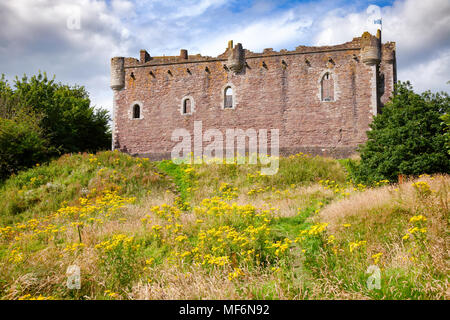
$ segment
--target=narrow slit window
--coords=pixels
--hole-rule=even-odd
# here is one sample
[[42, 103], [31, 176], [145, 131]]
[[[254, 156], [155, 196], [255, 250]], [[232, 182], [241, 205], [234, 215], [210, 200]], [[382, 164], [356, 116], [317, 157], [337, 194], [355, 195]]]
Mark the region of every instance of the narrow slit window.
[[327, 72], [323, 77], [321, 81], [321, 91], [322, 101], [334, 101], [334, 81], [331, 74]]
[[191, 112], [191, 103], [190, 99], [185, 99], [183, 103], [183, 114], [190, 114]]
[[137, 104], [136, 103], [133, 107], [133, 118], [135, 119], [139, 119], [140, 117], [140, 106]]
[[231, 87], [227, 87], [225, 90], [224, 95], [224, 108], [233, 108], [233, 92]]

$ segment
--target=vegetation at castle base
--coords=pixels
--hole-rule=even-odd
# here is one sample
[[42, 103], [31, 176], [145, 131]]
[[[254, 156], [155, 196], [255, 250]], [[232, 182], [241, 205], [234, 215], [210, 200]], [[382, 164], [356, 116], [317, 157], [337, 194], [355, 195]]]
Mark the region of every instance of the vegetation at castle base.
[[111, 136], [108, 123], [110, 119], [106, 110], [92, 108], [88, 95], [84, 87], [65, 85], [48, 78], [45, 73], [40, 73], [29, 78], [25, 76], [16, 79], [12, 88], [2, 75], [0, 79], [0, 142], [2, 146], [0, 150], [0, 181], [12, 173], [34, 164], [49, 160], [51, 158], [65, 153], [86, 151], [93, 152], [110, 148], [111, 142]]
[[[351, 183], [339, 161], [301, 154], [280, 159], [280, 171], [284, 178], [260, 175], [260, 166], [228, 164], [175, 165], [167, 161], [153, 162], [116, 152], [102, 152], [95, 154], [66, 155], [55, 161], [23, 171], [7, 180], [0, 190], [2, 202], [0, 216], [0, 298], [5, 299], [316, 299], [448, 299], [447, 251], [445, 246], [448, 227], [448, 198], [450, 177], [441, 175], [426, 176], [398, 185], [388, 185], [388, 181], [378, 181], [373, 187]], [[79, 266], [81, 274], [81, 290], [66, 287], [68, 266]], [[381, 289], [369, 289], [367, 284], [369, 265], [379, 266], [381, 278]]]
[[414, 92], [409, 82], [399, 83], [396, 87], [392, 100], [385, 105], [381, 114], [375, 116], [370, 126], [372, 130], [367, 132], [368, 140], [360, 149], [361, 161], [359, 165], [353, 163], [352, 174], [354, 180], [366, 183], [372, 183], [378, 180], [386, 179], [396, 182], [399, 174], [417, 176], [423, 173], [450, 173], [450, 161], [448, 133], [448, 115], [450, 111], [450, 96], [446, 93], [432, 93], [428, 91], [419, 95]]

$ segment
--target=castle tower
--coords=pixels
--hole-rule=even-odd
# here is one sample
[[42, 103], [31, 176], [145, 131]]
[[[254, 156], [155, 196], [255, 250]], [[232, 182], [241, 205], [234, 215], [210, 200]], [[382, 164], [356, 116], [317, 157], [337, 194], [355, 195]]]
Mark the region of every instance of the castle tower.
[[371, 67], [371, 106], [373, 116], [377, 115], [379, 108], [379, 91], [378, 87], [379, 81], [379, 76], [378, 67], [381, 61], [381, 32], [379, 29], [376, 36], [371, 35], [369, 32], [364, 32], [361, 38], [361, 56], [362, 62]]
[[118, 103], [117, 99], [119, 91], [125, 87], [125, 80], [124, 57], [115, 57], [111, 59], [111, 82], [110, 86], [113, 91], [113, 108], [112, 131], [112, 149], [113, 151], [116, 147], [117, 132], [116, 123]]
[[382, 54], [381, 60], [382, 59], [380, 70], [385, 75], [383, 79], [384, 81], [384, 86], [382, 82], [381, 87], [385, 88], [380, 97], [380, 101], [383, 106], [388, 100], [389, 102], [390, 94], [394, 89], [395, 83], [397, 82], [396, 61], [396, 46], [395, 42], [389, 42], [382, 45], [381, 55]]

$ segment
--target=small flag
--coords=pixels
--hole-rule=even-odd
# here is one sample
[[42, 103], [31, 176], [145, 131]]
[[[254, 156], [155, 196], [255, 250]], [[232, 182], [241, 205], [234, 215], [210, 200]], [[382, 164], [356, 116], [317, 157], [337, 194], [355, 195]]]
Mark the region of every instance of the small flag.
[[380, 24], [381, 25], [382, 23], [382, 19], [376, 19], [378, 20], [374, 20], [374, 24]]

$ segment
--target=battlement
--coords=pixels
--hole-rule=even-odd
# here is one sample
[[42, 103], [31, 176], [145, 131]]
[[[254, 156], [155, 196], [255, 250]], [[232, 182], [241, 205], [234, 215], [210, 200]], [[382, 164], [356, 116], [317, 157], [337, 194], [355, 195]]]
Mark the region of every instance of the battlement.
[[[378, 53], [382, 46], [384, 55], [392, 55], [392, 52], [395, 51], [395, 43], [391, 42], [381, 46], [380, 39], [366, 32], [360, 37], [354, 38], [352, 41], [337, 45], [331, 46], [298, 46], [293, 50], [282, 49], [279, 51], [274, 51], [273, 48], [267, 48], [260, 52], [254, 52], [244, 48], [245, 55], [245, 59], [251, 59], [265, 57], [273, 57], [287, 55], [308, 54], [332, 52], [359, 50], [364, 49], [373, 53], [377, 57], [382, 55]], [[233, 40], [228, 42], [228, 46], [224, 52], [216, 57], [202, 56], [201, 54], [189, 55], [186, 49], [180, 49], [180, 55], [174, 56], [152, 56], [145, 50], [141, 50], [140, 55], [140, 59], [129, 57], [125, 59], [124, 68], [131, 68], [141, 66], [152, 66], [189, 63], [196, 63], [222, 61], [227, 61], [229, 56], [233, 51]]]

